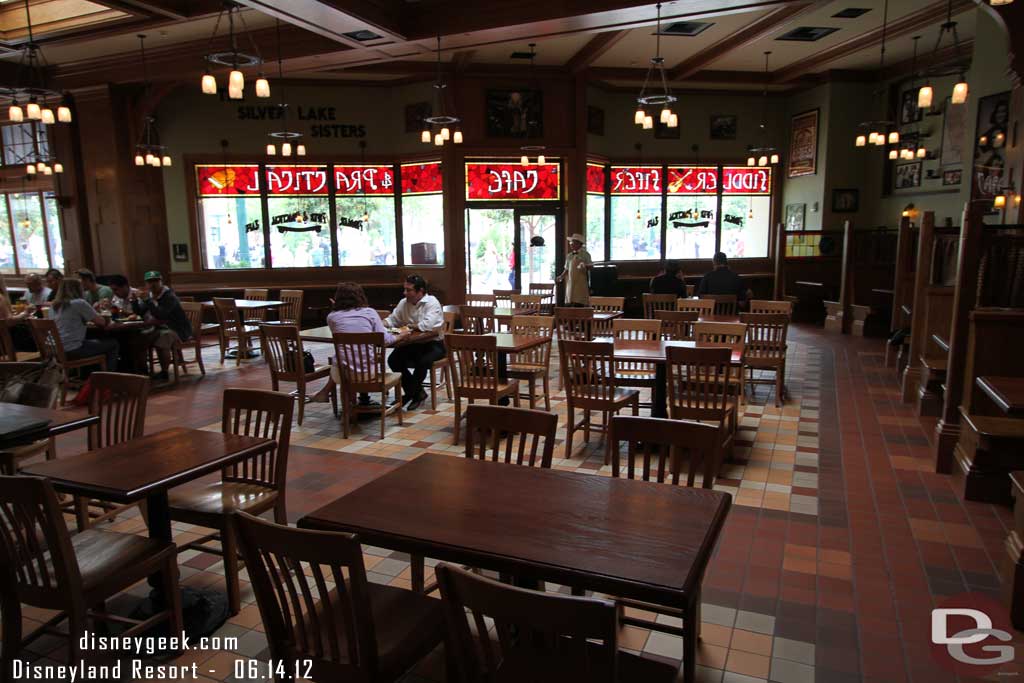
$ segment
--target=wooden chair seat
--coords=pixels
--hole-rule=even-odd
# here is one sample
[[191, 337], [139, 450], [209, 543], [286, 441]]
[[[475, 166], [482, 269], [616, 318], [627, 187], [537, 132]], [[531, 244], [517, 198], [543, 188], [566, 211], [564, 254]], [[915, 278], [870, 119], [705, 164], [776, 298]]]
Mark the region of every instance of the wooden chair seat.
[[960, 415], [963, 422], [963, 427], [974, 431], [981, 437], [988, 439], [1024, 440], [1024, 420], [1016, 418], [970, 414], [961, 408]]
[[115, 586], [125, 585], [124, 578], [120, 575], [130, 572], [131, 568], [144, 561], [176, 561], [177, 552], [173, 543], [150, 539], [144, 536], [92, 529], [88, 529], [71, 536], [71, 542], [81, 575], [84, 591], [106, 593], [121, 590]]
[[929, 357], [922, 355], [919, 359], [924, 369], [930, 373], [935, 373], [937, 378], [945, 375], [948, 363], [948, 356], [934, 357]]
[[510, 377], [516, 376], [519, 379], [518, 375], [531, 374], [540, 374], [546, 371], [547, 369], [544, 365], [527, 363], [512, 363], [507, 366], [507, 370]]
[[[513, 656], [503, 659], [500, 668], [489, 681], [495, 683], [521, 683], [525, 681], [532, 683], [562, 683], [566, 681], [593, 680], [598, 679], [595, 671], [588, 672], [580, 668], [578, 662], [568, 661], [555, 655], [536, 656]], [[617, 657], [618, 671], [617, 681], [623, 683], [643, 682], [648, 683], [681, 683], [684, 679], [678, 666], [620, 650]], [[594, 666], [598, 667], [596, 656], [601, 646], [590, 642], [587, 646], [594, 649], [595, 655]]]
[[[375, 382], [368, 384], [352, 382], [349, 384], [354, 392], [379, 392], [380, 388], [380, 384]], [[384, 387], [389, 390], [401, 384], [401, 373], [387, 372], [384, 376]], [[340, 371], [336, 365], [331, 365], [328, 369], [333, 379], [340, 385], [341, 382]]]
[[201, 487], [188, 487], [173, 489], [169, 496], [169, 502], [177, 517], [220, 515], [237, 511], [245, 511], [251, 514], [258, 514], [271, 508], [276, 501], [279, 492], [262, 486], [243, 482], [217, 481]]

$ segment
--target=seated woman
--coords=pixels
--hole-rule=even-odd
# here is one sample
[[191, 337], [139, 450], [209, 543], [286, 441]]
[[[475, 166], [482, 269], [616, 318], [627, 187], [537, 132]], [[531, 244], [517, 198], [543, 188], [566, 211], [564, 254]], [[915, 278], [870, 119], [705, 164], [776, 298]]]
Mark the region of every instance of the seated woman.
[[[35, 306], [30, 306], [19, 313], [15, 313], [11, 303], [11, 298], [2, 277], [0, 277], [0, 321], [6, 320], [15, 321], [22, 320], [30, 316], [35, 310]], [[27, 326], [23, 325], [10, 325], [9, 331], [15, 350], [23, 352], [31, 352], [37, 350]]]
[[73, 359], [104, 354], [106, 358], [106, 370], [116, 372], [119, 347], [117, 340], [109, 337], [90, 339], [86, 339], [87, 323], [92, 323], [101, 330], [107, 327], [109, 321], [97, 312], [83, 297], [82, 283], [77, 279], [63, 278], [60, 283], [57, 293], [53, 301], [52, 317], [56, 323], [66, 356]]
[[[365, 292], [359, 284], [352, 282], [344, 282], [339, 284], [333, 299], [330, 299], [333, 311], [327, 315], [327, 323], [332, 333], [356, 333], [383, 332], [385, 344], [390, 345], [409, 334], [405, 332], [395, 335], [387, 332], [376, 310], [369, 307]], [[332, 378], [311, 400], [325, 402], [336, 387]], [[360, 405], [371, 405], [369, 394], [360, 394], [359, 399]]]

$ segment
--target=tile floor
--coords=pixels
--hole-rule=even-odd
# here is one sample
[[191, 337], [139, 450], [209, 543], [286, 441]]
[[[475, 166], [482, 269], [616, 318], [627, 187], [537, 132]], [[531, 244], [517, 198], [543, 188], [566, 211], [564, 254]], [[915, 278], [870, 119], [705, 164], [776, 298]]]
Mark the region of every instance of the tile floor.
[[[894, 370], [883, 366], [883, 341], [826, 335], [819, 329], [794, 326], [787, 377], [788, 400], [782, 410], [774, 407], [772, 390], [762, 385], [744, 408], [733, 460], [715, 487], [734, 495], [734, 504], [704, 581], [701, 643], [698, 655], [699, 681], [721, 683], [940, 682], [962, 680], [932, 661], [929, 648], [929, 610], [945, 597], [970, 591], [1000, 598], [1004, 539], [1011, 520], [1010, 509], [962, 501], [962, 481], [933, 472], [928, 442], [931, 425], [922, 423], [899, 399]], [[389, 423], [384, 440], [371, 420], [344, 440], [328, 405], [310, 405], [303, 426], [294, 426], [289, 471], [289, 519], [294, 520], [426, 450], [460, 455], [462, 447], [451, 445], [452, 405], [444, 400], [435, 411], [425, 409], [406, 415], [405, 426]], [[221, 390], [228, 386], [269, 387], [268, 372], [262, 360], [220, 366], [215, 348], [206, 349], [208, 376], [187, 378], [174, 390], [155, 392], [148, 405], [147, 431], [178, 424], [218, 430]], [[217, 633], [238, 638], [234, 651], [189, 651], [178, 662], [197, 662], [204, 681], [235, 681], [235, 660], [269, 657], [257, 607], [247, 583], [243, 583], [244, 609]], [[381, 548], [365, 548], [366, 567], [373, 581], [409, 587], [408, 557]], [[678, 658], [682, 641], [673, 636], [626, 626], [621, 646], [654, 657]], [[565, 459], [564, 444], [557, 445], [554, 467], [608, 476], [598, 440], [586, 446], [577, 435], [571, 459]], [[181, 554], [183, 582], [202, 586], [221, 583], [223, 570], [217, 557], [189, 552]], [[404, 678], [409, 683], [443, 680], [443, 660], [437, 652]], [[63, 641], [46, 635], [30, 647], [32, 658], [63, 660]], [[60, 456], [69, 456], [85, 447], [81, 435], [68, 435], [59, 441]], [[144, 532], [143, 521], [130, 514], [109, 527], [124, 532]], [[26, 630], [45, 620], [45, 613], [28, 608], [24, 615]], [[188, 526], [176, 525], [179, 544], [197, 537]], [[552, 397], [552, 409], [564, 416], [564, 393]], [[326, 345], [307, 345], [321, 361], [329, 354]], [[129, 594], [111, 605], [115, 611], [137, 599]], [[1011, 667], [988, 680], [1002, 680], [1021, 671]]]

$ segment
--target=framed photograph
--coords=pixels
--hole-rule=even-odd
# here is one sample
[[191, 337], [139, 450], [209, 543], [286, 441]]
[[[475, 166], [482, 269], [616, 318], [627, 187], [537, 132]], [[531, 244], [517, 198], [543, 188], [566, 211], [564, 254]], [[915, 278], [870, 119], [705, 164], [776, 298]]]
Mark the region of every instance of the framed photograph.
[[995, 196], [1000, 193], [1003, 173], [1006, 163], [1007, 128], [1009, 116], [1009, 91], [984, 97], [979, 100], [974, 142], [973, 164], [971, 197], [975, 199]]
[[791, 137], [789, 155], [788, 178], [817, 174], [817, 152], [819, 109], [814, 109], [794, 116], [791, 121]]
[[405, 133], [420, 132], [424, 127], [423, 119], [432, 115], [432, 111], [431, 102], [417, 102], [405, 105]]
[[962, 180], [962, 169], [956, 169], [954, 170], [947, 170], [942, 173], [942, 186], [953, 186], [960, 185]]
[[712, 114], [710, 118], [710, 138], [714, 140], [734, 140], [737, 136], [737, 115]]
[[806, 203], [794, 203], [792, 204], [787, 204], [785, 208], [785, 229], [788, 231], [803, 231], [805, 226], [805, 221]]
[[541, 90], [523, 89], [488, 89], [486, 93], [485, 111], [487, 135], [491, 137], [531, 138], [543, 136], [543, 99]]
[[921, 121], [922, 117], [922, 112], [917, 106], [917, 90], [911, 89], [902, 92], [900, 100], [899, 121], [900, 125], [912, 124]]
[[946, 98], [943, 109], [944, 113], [942, 132], [942, 141], [940, 146], [939, 161], [942, 166], [958, 165], [964, 162], [964, 147], [966, 139], [968, 106], [951, 105], [950, 98]]
[[681, 135], [681, 126], [677, 126], [673, 128], [668, 127], [667, 124], [662, 124], [656, 114], [654, 121], [654, 137], [657, 139], [680, 139]]
[[185, 243], [175, 243], [172, 245], [173, 251], [173, 257], [176, 262], [183, 262], [189, 260], [188, 249], [188, 245]]
[[897, 165], [895, 169], [894, 184], [894, 189], [902, 189], [918, 187], [921, 185], [921, 178], [923, 162], [915, 162]]
[[846, 189], [833, 189], [832, 200], [832, 211], [835, 213], [852, 213], [858, 211], [859, 207], [859, 190], [855, 188], [850, 188]]
[[591, 134], [602, 136], [604, 135], [604, 110], [596, 106], [588, 105], [587, 110], [587, 132]]

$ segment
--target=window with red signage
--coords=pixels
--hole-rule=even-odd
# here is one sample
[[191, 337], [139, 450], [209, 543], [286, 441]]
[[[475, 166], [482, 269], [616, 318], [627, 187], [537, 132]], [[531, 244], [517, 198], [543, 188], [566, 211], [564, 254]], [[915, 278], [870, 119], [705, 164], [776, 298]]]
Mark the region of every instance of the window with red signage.
[[334, 184], [339, 266], [397, 265], [397, 254], [395, 199], [395, 174], [393, 165], [334, 165]]
[[444, 210], [442, 177], [440, 160], [427, 162], [403, 164], [400, 168], [401, 178], [401, 203], [404, 250], [404, 262], [409, 265], [440, 265], [444, 263]]
[[719, 170], [717, 166], [682, 166], [667, 168], [666, 235], [666, 259], [710, 259], [715, 252], [718, 214]]
[[605, 233], [606, 211], [605, 191], [606, 181], [606, 170], [604, 164], [587, 163], [587, 179], [585, 212], [586, 216], [586, 230], [587, 248], [593, 260], [605, 260]]
[[724, 167], [722, 173], [722, 197], [720, 250], [724, 252], [731, 258], [764, 258], [768, 256], [771, 229], [771, 169], [767, 167], [745, 167]]
[[612, 260], [653, 260], [661, 258], [663, 168], [659, 166], [611, 166], [610, 171], [610, 256]]
[[199, 165], [195, 167], [197, 193], [199, 197], [198, 215], [203, 243], [203, 262], [206, 269], [241, 269], [265, 267], [264, 229], [265, 225], [261, 199], [259, 165]]
[[465, 166], [466, 188], [466, 201], [511, 201], [534, 200], [560, 200], [561, 194], [560, 162], [547, 160], [545, 164], [528, 164], [481, 161], [467, 162]]
[[271, 261], [274, 268], [297, 268], [328, 267], [332, 266], [330, 203], [328, 186], [329, 170], [326, 165], [280, 165], [266, 165], [265, 170]]

